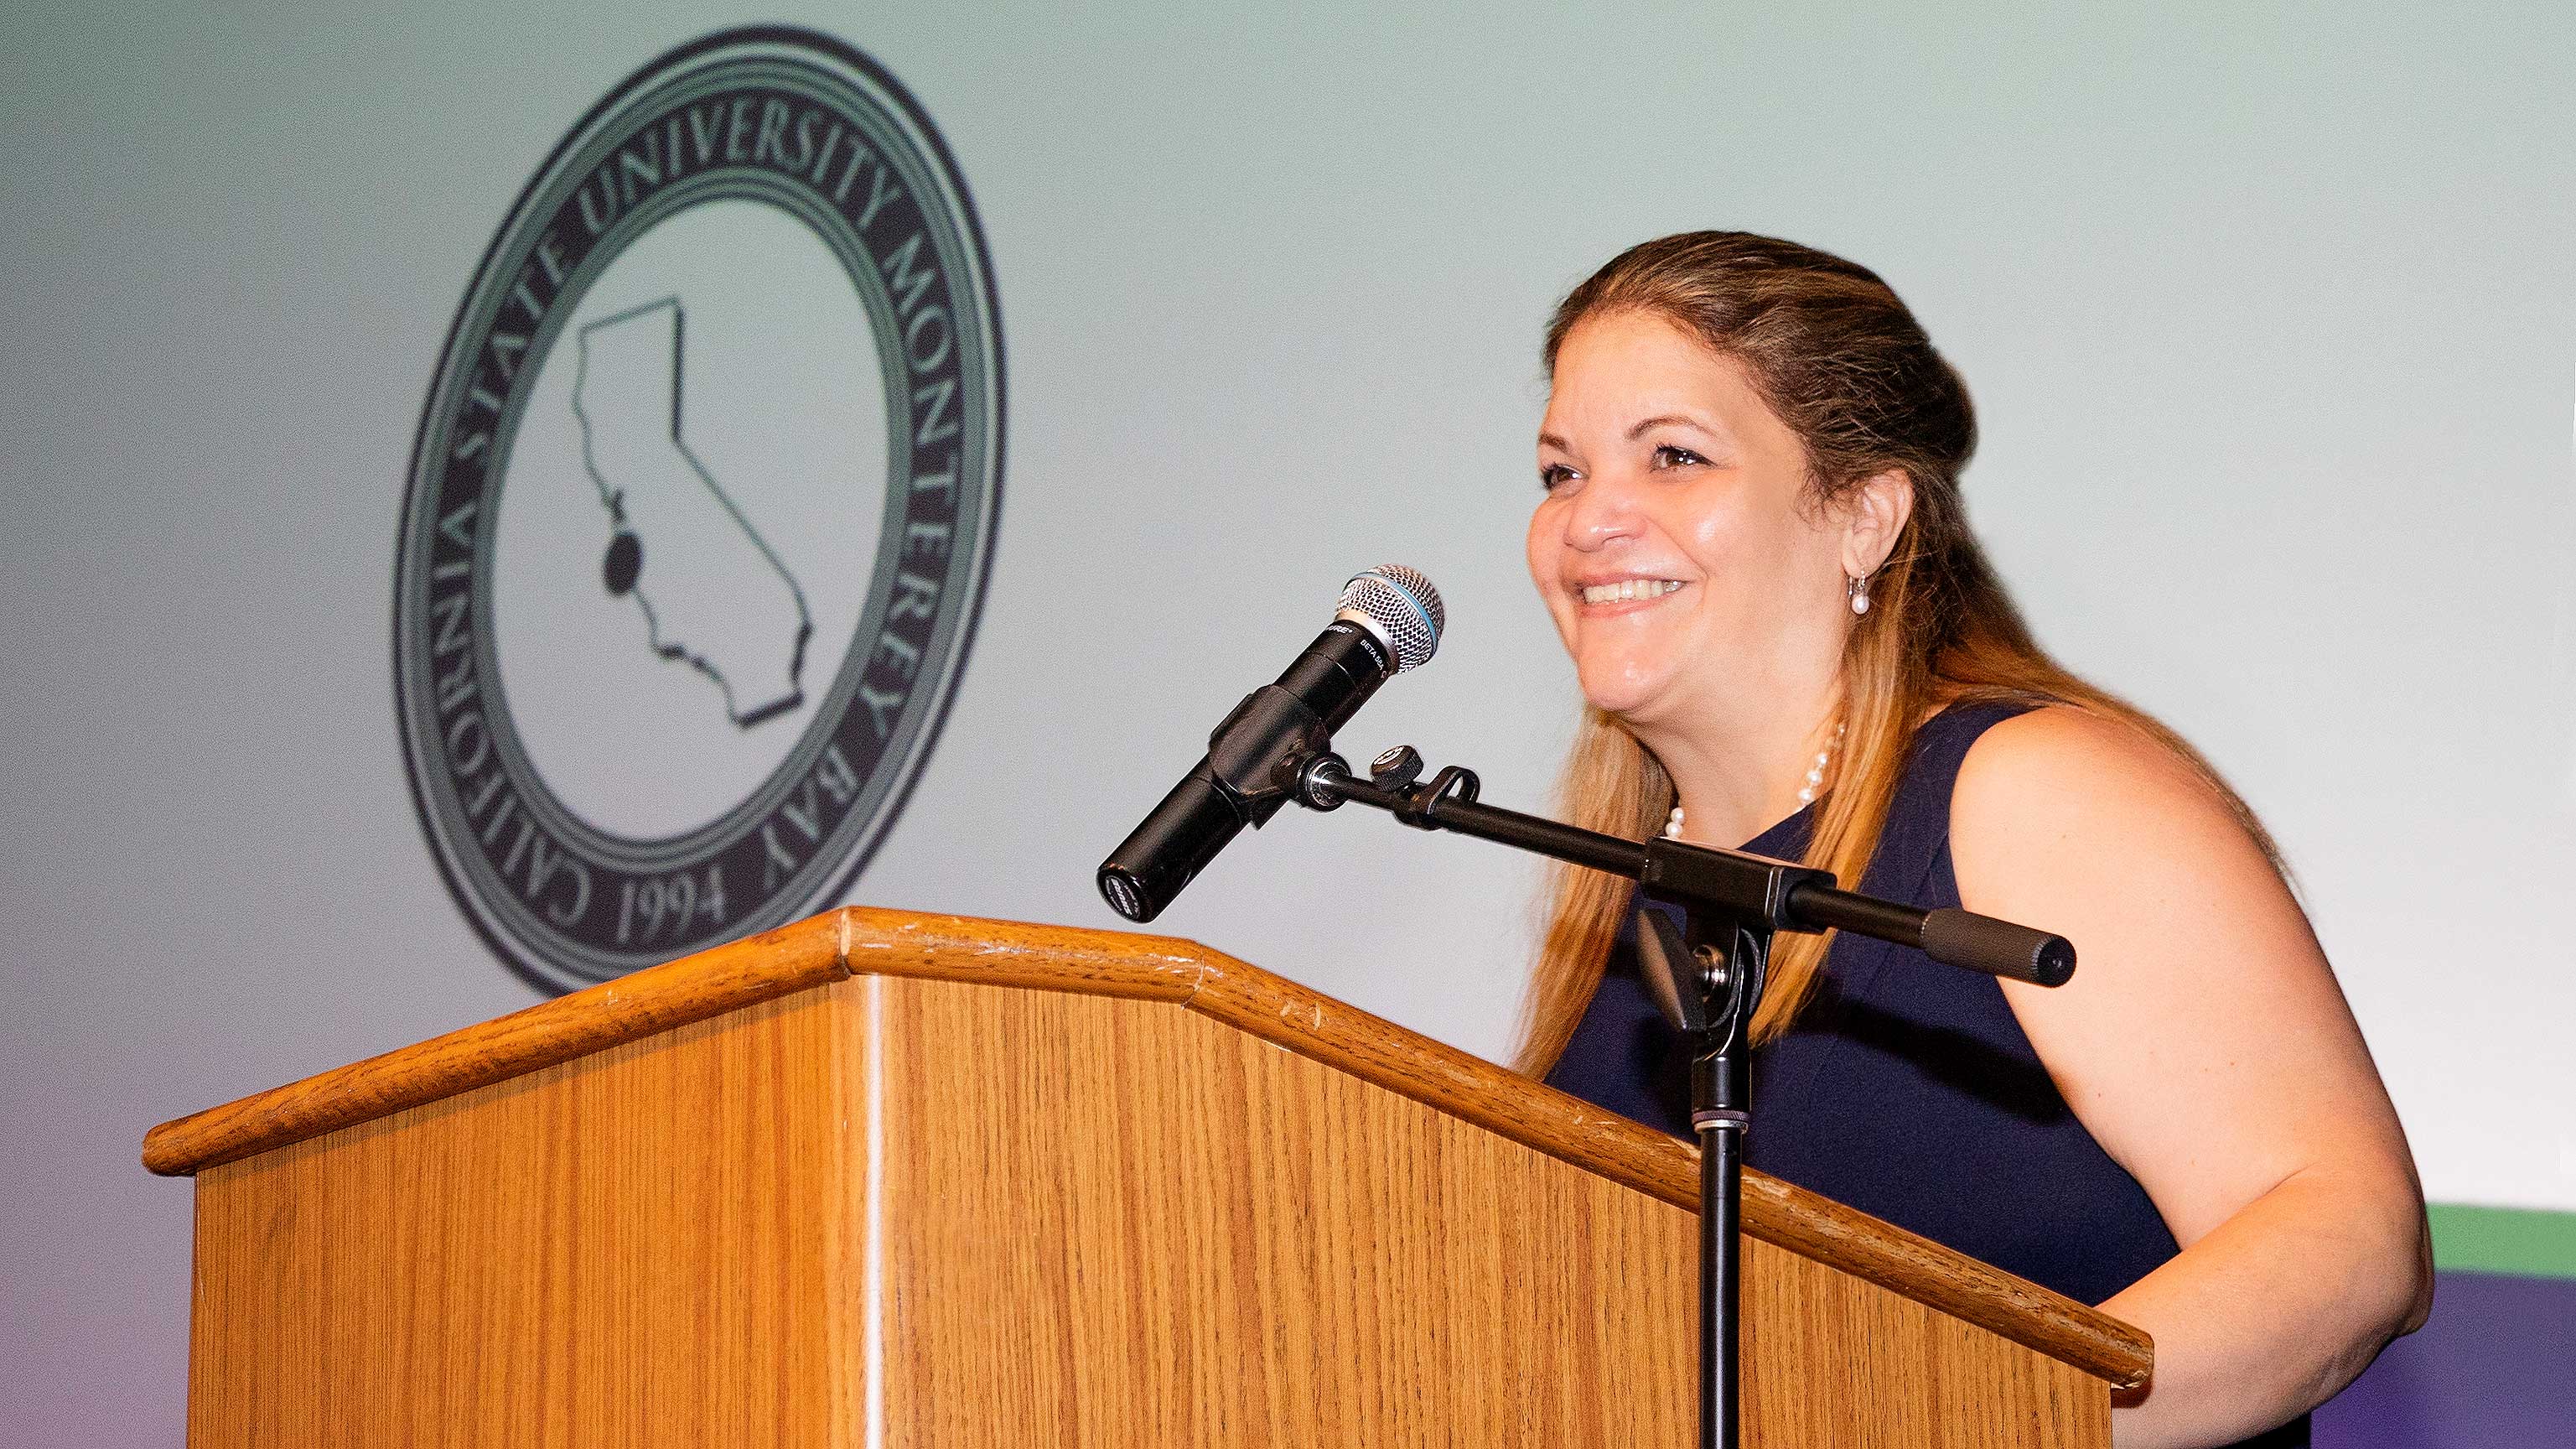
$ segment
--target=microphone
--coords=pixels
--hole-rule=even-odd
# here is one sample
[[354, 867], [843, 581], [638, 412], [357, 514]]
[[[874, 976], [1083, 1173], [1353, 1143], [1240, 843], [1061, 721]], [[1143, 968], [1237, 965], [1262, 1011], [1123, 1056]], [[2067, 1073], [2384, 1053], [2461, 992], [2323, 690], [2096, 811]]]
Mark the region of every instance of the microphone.
[[1209, 751], [1098, 869], [1098, 887], [1110, 906], [1132, 922], [1151, 922], [1245, 826], [1260, 827], [1285, 803], [1295, 786], [1294, 773], [1393, 674], [1418, 667], [1433, 656], [1446, 621], [1438, 592], [1420, 571], [1387, 563], [1352, 577], [1338, 598], [1333, 620], [1274, 683], [1252, 691], [1211, 733]]

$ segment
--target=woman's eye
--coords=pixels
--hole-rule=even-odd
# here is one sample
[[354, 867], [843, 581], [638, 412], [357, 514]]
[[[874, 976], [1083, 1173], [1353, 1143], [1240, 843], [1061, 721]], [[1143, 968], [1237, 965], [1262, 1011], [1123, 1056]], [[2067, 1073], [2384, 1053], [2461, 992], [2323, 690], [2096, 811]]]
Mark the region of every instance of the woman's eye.
[[1539, 479], [1544, 490], [1553, 491], [1559, 484], [1577, 476], [1571, 468], [1563, 464], [1551, 463], [1542, 466], [1539, 471]]
[[1654, 451], [1653, 460], [1656, 467], [1663, 468], [1705, 464], [1706, 459], [1688, 449], [1673, 445], [1660, 445]]

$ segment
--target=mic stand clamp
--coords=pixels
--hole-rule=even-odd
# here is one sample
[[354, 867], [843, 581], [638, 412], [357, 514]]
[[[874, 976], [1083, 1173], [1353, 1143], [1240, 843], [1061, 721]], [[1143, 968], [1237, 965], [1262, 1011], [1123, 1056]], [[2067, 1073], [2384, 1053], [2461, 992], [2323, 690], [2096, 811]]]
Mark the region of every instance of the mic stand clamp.
[[1473, 770], [1459, 766], [1443, 767], [1429, 783], [1416, 784], [1425, 765], [1418, 751], [1409, 745], [1398, 745], [1382, 753], [1371, 764], [1369, 780], [1364, 788], [1350, 774], [1346, 761], [1326, 748], [1317, 750], [1282, 767], [1293, 780], [1293, 794], [1302, 803], [1321, 813], [1337, 809], [1346, 799], [1359, 798], [1392, 814], [1399, 822], [1425, 831], [1451, 828], [1451, 822], [1436, 813], [1442, 804], [1474, 805], [1480, 792], [1480, 780]]
[[1299, 775], [1329, 743], [1329, 732], [1323, 719], [1292, 691], [1271, 683], [1250, 691], [1210, 734], [1207, 763], [1208, 772], [1256, 829], [1267, 822], [1299, 787]]

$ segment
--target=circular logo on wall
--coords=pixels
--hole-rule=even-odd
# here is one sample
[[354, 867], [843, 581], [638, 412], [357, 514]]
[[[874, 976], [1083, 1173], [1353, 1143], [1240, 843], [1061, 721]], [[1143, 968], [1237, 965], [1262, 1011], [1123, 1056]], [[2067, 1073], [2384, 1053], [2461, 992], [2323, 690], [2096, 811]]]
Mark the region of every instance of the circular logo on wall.
[[962, 177], [926, 115], [889, 73], [853, 49], [811, 32], [766, 27], [712, 35], [649, 64], [593, 107], [530, 180], [486, 252], [445, 343], [414, 446], [395, 566], [394, 673], [405, 764], [427, 838], [458, 903], [505, 961], [541, 985], [566, 990], [801, 917], [837, 897], [883, 838], [931, 747], [966, 654], [992, 551], [1002, 467], [1003, 376], [997, 307], [985, 249]]

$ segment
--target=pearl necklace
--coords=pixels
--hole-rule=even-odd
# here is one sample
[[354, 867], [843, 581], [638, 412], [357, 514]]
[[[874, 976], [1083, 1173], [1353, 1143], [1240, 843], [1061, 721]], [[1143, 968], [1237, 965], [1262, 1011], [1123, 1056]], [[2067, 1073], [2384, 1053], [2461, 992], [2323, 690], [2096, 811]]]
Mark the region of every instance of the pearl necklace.
[[[1797, 797], [1802, 806], [1812, 804], [1816, 794], [1821, 785], [1833, 751], [1844, 738], [1847, 722], [1838, 722], [1833, 738], [1825, 749], [1817, 753]], [[1677, 839], [1682, 836], [1685, 816], [1682, 805], [1675, 803], [1663, 830], [1664, 837]]]

